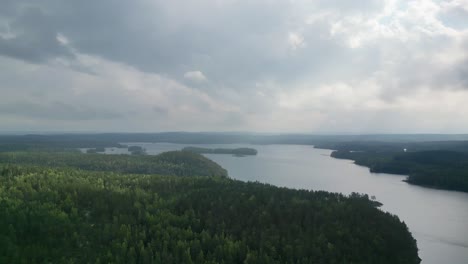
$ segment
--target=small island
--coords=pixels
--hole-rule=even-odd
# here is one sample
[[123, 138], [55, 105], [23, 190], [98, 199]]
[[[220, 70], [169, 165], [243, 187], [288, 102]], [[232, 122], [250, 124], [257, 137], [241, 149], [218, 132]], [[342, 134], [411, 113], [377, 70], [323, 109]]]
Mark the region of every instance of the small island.
[[257, 155], [257, 150], [252, 148], [236, 148], [232, 149], [226, 148], [215, 148], [215, 149], [196, 147], [186, 147], [182, 149], [182, 151], [191, 152], [201, 154], [230, 154], [239, 157]]
[[142, 148], [144, 147], [138, 146], [129, 146], [127, 147], [128, 153], [129, 151], [131, 155], [146, 155], [147, 153], [146, 154], [146, 149]]
[[103, 153], [105, 152], [105, 148], [103, 147], [97, 147], [95, 148], [91, 148], [86, 150], [86, 153], [89, 154]]

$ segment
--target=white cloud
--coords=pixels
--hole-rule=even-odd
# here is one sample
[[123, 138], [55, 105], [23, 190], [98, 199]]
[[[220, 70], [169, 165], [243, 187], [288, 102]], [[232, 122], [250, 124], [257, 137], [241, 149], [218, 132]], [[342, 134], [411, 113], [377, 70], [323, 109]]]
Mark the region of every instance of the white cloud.
[[65, 46], [69, 45], [69, 41], [63, 34], [59, 33], [56, 35], [56, 39], [61, 45]]
[[384, 8], [379, 12], [367, 16], [361, 14], [346, 16], [334, 17], [331, 28], [331, 34], [334, 36], [340, 36], [344, 37], [351, 48], [358, 48], [367, 45], [378, 45], [382, 44], [386, 41], [398, 41], [408, 43], [422, 41], [426, 38], [441, 36], [455, 37], [461, 33], [445, 25], [438, 17], [443, 8], [445, 2], [438, 3], [430, 0], [415, 0], [409, 1], [387, 0]]
[[207, 80], [206, 76], [200, 71], [189, 71], [184, 74], [184, 78], [189, 80], [191, 81], [198, 82], [202, 82]]
[[306, 47], [306, 43], [303, 36], [298, 33], [292, 32], [291, 31], [288, 35], [288, 42], [292, 50], [297, 50], [297, 49]]

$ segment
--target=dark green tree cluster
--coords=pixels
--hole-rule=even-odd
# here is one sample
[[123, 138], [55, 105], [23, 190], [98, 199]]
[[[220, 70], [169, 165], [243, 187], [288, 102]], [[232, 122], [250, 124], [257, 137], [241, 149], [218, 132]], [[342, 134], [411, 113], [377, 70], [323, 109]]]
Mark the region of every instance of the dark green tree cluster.
[[191, 152], [202, 154], [231, 154], [236, 156], [257, 155], [257, 150], [252, 148], [218, 148], [210, 149], [212, 148], [192, 147], [186, 147], [181, 150]]
[[173, 151], [154, 156], [146, 155], [142, 156], [124, 155], [85, 154], [72, 152], [8, 152], [0, 153], [0, 163], [5, 163], [35, 165], [54, 167], [67, 167], [76, 168], [93, 171], [105, 171], [140, 174], [155, 174], [185, 176], [227, 176], [227, 171], [216, 163], [199, 154], [189, 152]]
[[[69, 168], [62, 168], [3, 166], [0, 171], [0, 263], [240, 263], [419, 263], [416, 244], [406, 226], [397, 217], [381, 211], [365, 196], [354, 194], [348, 197], [338, 194], [281, 188], [259, 183], [246, 183], [221, 177], [185, 177], [121, 174], [110, 172], [93, 172]], [[178, 161], [181, 157], [173, 152], [163, 156], [166, 161]], [[87, 158], [94, 157], [83, 154]]]
[[[104, 135], [99, 136], [91, 134], [64, 134], [62, 135], [0, 135], [0, 152], [23, 151], [42, 151], [40, 152], [49, 151], [77, 151], [78, 148], [95, 148], [116, 147], [121, 148], [125, 147], [108, 136]], [[119, 141], [122, 142], [130, 142], [128, 141]]]
[[468, 153], [462, 152], [441, 150], [408, 152], [399, 152], [357, 151], [353, 152], [340, 150], [333, 152], [332, 156], [336, 158], [349, 159], [354, 160], [356, 164], [369, 167], [372, 172], [388, 173], [397, 174], [408, 175], [407, 182], [419, 185], [436, 188], [468, 192]]
[[139, 146], [130, 146], [126, 149], [130, 152], [131, 155], [145, 155], [147, 154], [145, 149], [143, 147]]

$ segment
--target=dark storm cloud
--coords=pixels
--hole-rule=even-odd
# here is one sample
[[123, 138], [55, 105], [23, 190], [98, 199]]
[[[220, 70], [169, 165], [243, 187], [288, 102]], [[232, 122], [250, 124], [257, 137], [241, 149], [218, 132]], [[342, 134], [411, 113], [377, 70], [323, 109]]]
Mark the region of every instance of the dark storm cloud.
[[[178, 79], [187, 71], [202, 68], [204, 73], [214, 82], [232, 86], [238, 84], [240, 90], [248, 82], [252, 82], [259, 78], [294, 78], [304, 72], [315, 72], [320, 67], [326, 67], [327, 63], [337, 60], [345, 50], [341, 49], [329, 39], [323, 37], [328, 34], [326, 25], [313, 26], [305, 32], [311, 41], [307, 43], [308, 49], [290, 60], [284, 61], [289, 57], [287, 43], [289, 31], [297, 29], [287, 21], [300, 22], [301, 18], [295, 18], [289, 13], [294, 7], [286, 1], [239, 1], [216, 5], [209, 1], [115, 1], [108, 0], [96, 1], [85, 0], [79, 1], [64, 1], [41, 0], [37, 1], [18, 1], [12, 14], [7, 15], [11, 31], [18, 34], [16, 38], [0, 40], [0, 53], [5, 55], [35, 62], [62, 56], [71, 56], [69, 50], [58, 42], [56, 38], [59, 33], [67, 37], [74, 48], [81, 52], [101, 56], [110, 60], [123, 62], [145, 71], [163, 73]], [[372, 10], [378, 6], [375, 1], [362, 1], [350, 5], [346, 1], [339, 4], [322, 1], [317, 4], [327, 8], [337, 8], [341, 11]]]
[[[304, 26], [304, 20], [308, 17], [306, 10], [312, 14], [324, 10], [338, 14], [371, 13], [382, 9], [384, 2], [372, 0], [346, 1], [335, 0], [331, 1], [224, 1], [214, 3], [210, 1], [135, 1], [109, 0], [93, 1], [89, 0], [75, 1], [38, 0], [34, 1], [18, 1], [14, 9], [16, 14], [10, 14], [10, 27], [13, 32], [23, 32], [16, 39], [0, 40], [0, 52], [6, 55], [32, 61], [38, 61], [72, 54], [56, 40], [57, 33], [64, 34], [77, 51], [132, 65], [143, 71], [161, 73], [180, 80], [186, 71], [201, 70], [213, 83], [212, 89], [220, 85], [232, 87], [238, 90], [249, 89], [257, 80], [274, 79], [282, 84], [306, 76], [315, 76], [320, 81], [368, 74], [368, 67], [348, 67], [348, 63], [353, 63], [365, 54], [345, 48], [343, 39], [330, 37], [330, 26], [328, 21], [320, 21], [312, 25]], [[304, 38], [304, 47], [292, 51], [288, 45], [288, 34], [296, 32]], [[360, 60], [361, 64], [374, 64], [376, 60]]]
[[3, 0], [1, 5], [2, 7], [0, 10], [0, 15], [7, 15], [9, 16], [16, 13], [16, 11], [18, 4], [19, 1], [13, 0]]
[[19, 6], [15, 8], [12, 7], [8, 8], [14, 14], [6, 14], [7, 27], [10, 32], [11, 36], [0, 37], [0, 54], [11, 57], [33, 62], [44, 62], [51, 58], [65, 56], [69, 57], [73, 54], [57, 40], [57, 27], [53, 19], [47, 16], [41, 8], [32, 6]]
[[[378, 48], [350, 49], [345, 45], [346, 39], [330, 35], [330, 21], [325, 20], [309, 25], [304, 25], [308, 12], [312, 15], [322, 12], [335, 13], [333, 20], [345, 15], [368, 15], [382, 10], [386, 2], [373, 0], [345, 1], [340, 0], [316, 1], [220, 1], [215, 3], [206, 0], [194, 1], [138, 1], [109, 0], [93, 1], [89, 0], [73, 1], [45, 0], [14, 1], [8, 0], [0, 14], [4, 17], [15, 38], [0, 38], [0, 54], [25, 60], [37, 62], [57, 57], [74, 56], [69, 48], [59, 43], [56, 36], [61, 33], [70, 41], [70, 45], [79, 52], [100, 56], [109, 60], [122, 62], [147, 72], [161, 73], [182, 81], [184, 73], [200, 69], [213, 83], [213, 88], [222, 85], [242, 90], [261, 79], [274, 79], [281, 83], [286, 83], [304, 76], [316, 76], [316, 82], [369, 75], [369, 69], [379, 68]], [[287, 39], [289, 33], [296, 33], [304, 38], [304, 46], [294, 51], [289, 50]], [[450, 12], [463, 13], [464, 9], [459, 8], [446, 11]], [[357, 63], [361, 67], [349, 67], [349, 63]]]
[[101, 56], [111, 60], [124, 62], [145, 71], [168, 74], [174, 78], [180, 78], [185, 72], [200, 68], [215, 81], [234, 83], [253, 78], [268, 65], [272, 64], [269, 52], [269, 43], [264, 42], [272, 30], [282, 30], [282, 4], [271, 4], [263, 7], [261, 3], [233, 4], [227, 8], [218, 8], [206, 1], [170, 1], [156, 1], [150, 2], [144, 1], [120, 2], [116, 5], [114, 1], [100, 1], [96, 6], [95, 1], [77, 1], [71, 6], [61, 6], [61, 10], [68, 9], [76, 15], [70, 17], [86, 17], [86, 21], [72, 19], [62, 31], [73, 41], [73, 45], [80, 51]]

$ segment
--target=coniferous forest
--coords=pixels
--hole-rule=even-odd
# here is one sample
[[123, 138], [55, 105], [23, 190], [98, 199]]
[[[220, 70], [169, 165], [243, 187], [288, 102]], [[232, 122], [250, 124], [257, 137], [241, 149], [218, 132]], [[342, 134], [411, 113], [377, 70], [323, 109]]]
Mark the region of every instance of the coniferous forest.
[[0, 263], [420, 263], [417, 246], [406, 225], [395, 216], [377, 209], [378, 203], [358, 194], [347, 196], [319, 191], [294, 190], [258, 183], [247, 183], [227, 178], [225, 169], [198, 154], [187, 152], [170, 152], [155, 156], [81, 154], [72, 152], [17, 152], [1, 154], [0, 187]]
[[468, 0], [334, 0], [330, 1], [284, 0], [123, 0], [0, 0], [0, 264], [97, 264], [132, 263], [179, 264], [421, 264], [468, 264], [468, 62]]
[[406, 180], [408, 183], [435, 188], [468, 192], [468, 154], [465, 152], [446, 150], [434, 150], [407, 152], [383, 151], [385, 152], [371, 151], [353, 151], [339, 150], [333, 152], [331, 156], [337, 158], [354, 160], [356, 164], [369, 167], [371, 172], [408, 175]]

